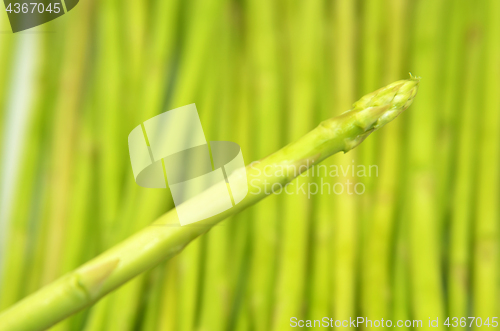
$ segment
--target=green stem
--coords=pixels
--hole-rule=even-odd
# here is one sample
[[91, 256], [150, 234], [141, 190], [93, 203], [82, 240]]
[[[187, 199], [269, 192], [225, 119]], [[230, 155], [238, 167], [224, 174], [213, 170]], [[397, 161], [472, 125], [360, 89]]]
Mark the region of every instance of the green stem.
[[498, 256], [499, 222], [500, 216], [498, 206], [498, 202], [500, 198], [499, 183], [500, 177], [499, 173], [500, 157], [498, 152], [500, 148], [500, 107], [497, 99], [499, 90], [498, 75], [500, 71], [500, 46], [498, 42], [500, 35], [500, 23], [498, 16], [500, 9], [500, 1], [490, 0], [487, 4], [487, 15], [485, 33], [487, 55], [484, 62], [484, 105], [480, 130], [479, 144], [480, 148], [479, 157], [476, 204], [474, 231], [474, 238], [473, 293], [473, 307], [472, 316], [482, 317], [483, 327], [486, 319], [497, 315], [499, 306], [498, 297], [498, 275], [499, 265]]
[[[357, 236], [359, 212], [358, 200], [355, 195], [339, 194], [333, 203], [335, 207], [330, 220], [334, 223], [334, 234], [332, 243], [333, 253], [334, 278], [333, 283], [333, 311], [335, 319], [344, 319], [355, 315], [355, 308], [356, 288], [359, 276], [357, 271], [358, 249], [358, 240]], [[335, 8], [336, 36], [336, 42], [334, 50], [334, 56], [336, 65], [335, 70], [335, 108], [339, 110], [346, 109], [354, 96], [355, 82], [356, 52], [355, 47], [356, 33], [356, 17], [357, 3], [349, 0], [341, 0], [336, 2]], [[352, 167], [357, 153], [353, 153], [348, 156], [337, 160], [341, 167]], [[351, 184], [355, 179], [348, 175], [336, 182], [349, 187], [348, 180]]]
[[[391, 294], [396, 292], [391, 289], [390, 271], [391, 241], [393, 234], [394, 223], [396, 219], [396, 208], [399, 204], [398, 186], [401, 170], [402, 122], [397, 122], [379, 134], [378, 158], [375, 164], [375, 159], [364, 160], [364, 166], [377, 164], [377, 174], [367, 178], [368, 182], [367, 188], [368, 194], [371, 186], [373, 190], [368, 212], [364, 216], [366, 236], [363, 258], [364, 262], [363, 285], [362, 289], [363, 295], [363, 311], [369, 319], [390, 318]], [[408, 5], [406, 1], [394, 0], [388, 2], [387, 10], [393, 19], [391, 25], [385, 32], [389, 41], [383, 57], [384, 61], [371, 65], [380, 67], [385, 62], [386, 77], [390, 82], [401, 71], [404, 51], [404, 45], [406, 32], [405, 25], [407, 18], [404, 11]]]
[[442, 97], [440, 80], [442, 67], [440, 62], [441, 48], [443, 44], [442, 32], [443, 18], [447, 14], [444, 2], [429, 0], [424, 0], [415, 4], [415, 26], [411, 52], [415, 59], [413, 65], [429, 82], [419, 99], [418, 109], [422, 112], [421, 116], [409, 116], [407, 151], [408, 150], [406, 194], [405, 198], [407, 205], [404, 209], [404, 219], [409, 223], [410, 249], [410, 264], [412, 304], [413, 317], [420, 319], [426, 319], [430, 316], [435, 316], [441, 319], [444, 315], [444, 306], [442, 280], [439, 257], [441, 250], [440, 232], [442, 219], [438, 218], [437, 211], [435, 177], [437, 150], [436, 144], [438, 129], [438, 118], [439, 114], [435, 109], [435, 104], [440, 102]]
[[[288, 325], [281, 322], [293, 316], [303, 316], [304, 301], [309, 274], [308, 262], [309, 243], [311, 227], [311, 200], [307, 188], [313, 182], [309, 176], [300, 176], [290, 184], [290, 190], [293, 194], [288, 195], [284, 201], [283, 218], [287, 220], [280, 225], [282, 232], [276, 287], [276, 300], [272, 330], [279, 330], [288, 329]], [[289, 39], [289, 64], [290, 68], [289, 101], [290, 106], [287, 133], [288, 139], [295, 139], [310, 129], [314, 124], [314, 112], [303, 112], [304, 109], [314, 109], [317, 92], [316, 82], [320, 72], [319, 61], [320, 48], [321, 16], [323, 9], [322, 3], [315, 1], [295, 3], [286, 1], [285, 12], [287, 31]], [[306, 187], [301, 193], [300, 187]]]
[[[482, 60], [481, 51], [484, 47], [483, 37], [468, 38], [465, 55], [464, 78], [464, 94], [463, 107], [460, 113], [460, 122], [457, 142], [460, 147], [457, 151], [457, 157], [455, 161], [455, 172], [450, 224], [450, 238], [449, 259], [450, 263], [449, 278], [449, 290], [450, 316], [467, 316], [470, 299], [469, 295], [470, 251], [470, 235], [472, 227], [474, 204], [474, 193], [476, 184], [477, 162], [478, 151], [477, 147], [477, 124], [480, 118], [477, 114], [477, 106], [480, 101], [482, 74], [480, 68]], [[481, 26], [482, 18], [477, 7], [470, 1], [468, 27]]]
[[[268, 154], [282, 146], [282, 115], [283, 105], [281, 96], [282, 92], [281, 63], [279, 59], [279, 33], [282, 29], [274, 26], [278, 20], [279, 2], [264, 0], [248, 1], [248, 8], [245, 12], [248, 32], [248, 47], [249, 59], [252, 75], [251, 119], [253, 129], [261, 133], [254, 137], [254, 146], [254, 153], [253, 157], [261, 157]], [[250, 303], [243, 307], [250, 309], [249, 313], [253, 318], [257, 330], [270, 330], [272, 313], [275, 282], [277, 265], [277, 255], [279, 238], [278, 225], [280, 214], [280, 197], [274, 197], [258, 205], [252, 211], [252, 241], [249, 284]], [[239, 328], [247, 329], [247, 325], [239, 323]]]
[[[165, 214], [152, 224], [141, 231], [70, 273], [21, 301], [0, 315], [0, 331], [30, 330], [43, 330], [76, 312], [95, 303], [107, 294], [138, 275], [179, 253], [186, 245], [221, 221], [254, 204], [268, 195], [264, 189], [271, 187], [276, 190], [278, 186], [283, 187], [311, 165], [315, 164], [340, 151], [347, 152], [361, 143], [370, 133], [386, 124], [408, 108], [416, 94], [419, 80], [413, 78], [393, 83], [384, 88], [364, 97], [354, 104], [353, 108], [339, 116], [325, 121], [309, 133], [259, 162], [255, 162], [246, 167], [246, 179], [249, 184], [246, 198], [229, 210], [189, 226], [180, 226], [176, 211], [172, 210]], [[186, 203], [194, 203], [206, 201], [212, 195], [209, 189]]]
[[[205, 238], [203, 258], [211, 263], [203, 263], [202, 276], [200, 284], [200, 294], [198, 303], [201, 308], [198, 316], [195, 315], [198, 309], [193, 309], [193, 315], [198, 317], [196, 328], [203, 330], [226, 330], [229, 311], [229, 305], [228, 301], [229, 295], [228, 258], [230, 239], [230, 228], [225, 224], [213, 229]], [[221, 140], [225, 138], [232, 138], [237, 130], [234, 111], [235, 81], [234, 77], [236, 70], [234, 49], [234, 30], [227, 21], [222, 21], [217, 24], [214, 34], [219, 39], [213, 42], [213, 71], [208, 73], [208, 81], [213, 77], [213, 84], [205, 89], [208, 93], [206, 106], [209, 112], [208, 116], [211, 118], [211, 133], [208, 139]], [[215, 114], [219, 120], [214, 122]]]

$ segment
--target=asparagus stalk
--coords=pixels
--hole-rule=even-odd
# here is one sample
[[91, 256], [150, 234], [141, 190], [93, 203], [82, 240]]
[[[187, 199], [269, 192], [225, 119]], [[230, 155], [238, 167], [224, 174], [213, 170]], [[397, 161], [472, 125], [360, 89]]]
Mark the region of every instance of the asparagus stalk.
[[[221, 83], [220, 67], [225, 63], [221, 60], [220, 26], [223, 21], [212, 18], [223, 16], [228, 1], [222, 0], [200, 0], [190, 3], [181, 2], [182, 6], [189, 11], [193, 11], [189, 21], [188, 34], [185, 38], [186, 44], [182, 58], [185, 59], [180, 69], [179, 82], [175, 88], [176, 96], [173, 103], [180, 105], [196, 98], [201, 101], [199, 109], [207, 138], [214, 137], [214, 122], [217, 103], [217, 97]], [[195, 329], [200, 320], [199, 314], [203, 290], [202, 283], [204, 276], [204, 262], [207, 244], [206, 240], [196, 240], [177, 260], [167, 263], [167, 276], [163, 285], [167, 294], [162, 303], [161, 312], [160, 330], [174, 330], [185, 331]], [[198, 56], [190, 56], [202, 53], [214, 55], [208, 59]], [[207, 12], [211, 12], [210, 17], [207, 16]], [[199, 68], [192, 72], [191, 68]], [[203, 29], [204, 35], [199, 34]], [[173, 283], [171, 279], [177, 280]]]
[[[215, 228], [204, 238], [206, 242], [203, 259], [211, 262], [203, 263], [202, 280], [200, 286], [201, 290], [199, 304], [200, 309], [197, 330], [226, 330], [229, 313], [229, 290], [228, 285], [229, 281], [228, 270], [229, 247], [231, 236], [229, 227], [225, 224]], [[227, 21], [222, 21], [217, 24], [214, 34], [219, 40], [212, 45], [216, 49], [212, 51], [214, 63], [213, 68], [214, 74], [207, 75], [215, 77], [213, 86], [206, 88], [208, 94], [207, 106], [210, 110], [212, 125], [212, 139], [222, 140], [226, 138], [232, 138], [237, 129], [235, 125], [234, 99], [235, 91], [234, 86], [235, 79], [231, 75], [236, 75], [235, 56], [235, 37], [234, 30], [229, 27]], [[214, 121], [214, 114], [218, 115], [218, 120]]]
[[[229, 286], [231, 290], [230, 297], [230, 311], [227, 324], [227, 330], [242, 331], [249, 329], [250, 324], [250, 316], [255, 320], [255, 315], [250, 315], [250, 294], [249, 296], [250, 284], [250, 269], [253, 256], [251, 250], [252, 241], [253, 213], [249, 211], [236, 215], [234, 221], [230, 223], [232, 240], [230, 248], [230, 253], [227, 262], [231, 267], [229, 268], [231, 273]], [[237, 135], [234, 136], [240, 145], [242, 150], [246, 151], [250, 150], [252, 141], [251, 138], [252, 126], [247, 124], [252, 123], [251, 119], [252, 115], [249, 88], [251, 80], [249, 66], [250, 61], [241, 46], [237, 53], [238, 61], [237, 65], [238, 71], [239, 82], [236, 94], [235, 108], [239, 110], [237, 120], [238, 126]]]
[[[356, 288], [358, 280], [357, 264], [358, 256], [358, 241], [357, 237], [359, 209], [357, 195], [340, 194], [334, 201], [335, 208], [331, 218], [334, 223], [333, 258], [334, 273], [333, 278], [333, 311], [335, 319], [344, 319], [355, 315], [355, 308]], [[357, 3], [349, 0], [339, 0], [334, 4], [336, 28], [335, 34], [337, 39], [335, 44], [334, 55], [336, 65], [335, 70], [335, 102], [337, 111], [347, 106], [354, 96], [355, 80], [355, 62], [356, 18]], [[349, 158], [344, 158], [338, 162], [344, 167], [353, 166], [351, 160], [356, 159], [356, 153], [352, 153]], [[353, 178], [348, 174], [343, 180], [353, 182]]]
[[[367, 318], [379, 319], [383, 317], [387, 318], [391, 317], [391, 295], [397, 291], [391, 291], [391, 279], [390, 274], [392, 245], [391, 240], [394, 236], [394, 224], [396, 220], [396, 209], [400, 204], [399, 187], [401, 168], [402, 126], [403, 122], [399, 121], [379, 134], [379, 152], [377, 161], [374, 156], [364, 161], [365, 166], [369, 164], [377, 164], [381, 170], [378, 177], [368, 177], [367, 193], [372, 193], [369, 203], [369, 209], [363, 217], [366, 234], [364, 242], [363, 267], [364, 267], [362, 288], [363, 296], [363, 312]], [[403, 66], [405, 38], [406, 33], [405, 24], [407, 20], [406, 9], [408, 5], [407, 0], [389, 0], [385, 9], [389, 17], [393, 17], [390, 27], [388, 26], [382, 31], [389, 41], [382, 58], [377, 59], [385, 62], [371, 63], [370, 66], [379, 67], [384, 63], [384, 70], [386, 79], [391, 82], [397, 76]], [[394, 307], [403, 308], [403, 304], [394, 304]], [[372, 185], [373, 192], [369, 192]], [[395, 264], [399, 266], [399, 260]], [[367, 145], [362, 148], [366, 150]]]
[[[308, 165], [315, 164], [340, 151], [347, 152], [356, 147], [373, 132], [391, 121], [410, 106], [417, 92], [419, 79], [413, 78], [398, 81], [363, 97], [353, 105], [352, 109], [337, 117], [324, 121], [316, 128], [301, 138], [262, 160], [251, 164], [245, 169], [248, 182], [252, 181], [246, 198], [231, 209], [190, 226], [177, 227], [179, 221], [175, 210], [170, 211], [146, 228], [92, 260], [16, 304], [0, 315], [0, 331], [31, 330], [43, 330], [76, 312], [95, 303], [107, 294], [136, 276], [179, 253], [190, 242], [224, 219], [256, 203], [267, 196], [264, 187], [271, 187], [275, 190], [293, 180], [299, 173], [295, 169], [306, 170]], [[187, 203], [194, 203], [198, 200], [203, 201], [210, 194], [209, 190]]]
[[49, 218], [44, 226], [45, 235], [44, 264], [41, 279], [44, 284], [51, 282], [60, 274], [62, 265], [64, 248], [69, 238], [66, 237], [67, 226], [66, 221], [69, 215], [70, 197], [68, 193], [72, 191], [74, 185], [72, 179], [75, 160], [75, 144], [80, 128], [78, 124], [86, 69], [88, 64], [85, 50], [90, 41], [90, 34], [89, 30], [91, 7], [86, 7], [71, 30], [81, 35], [78, 40], [67, 34], [62, 65], [62, 69], [59, 86], [69, 92], [60, 94], [56, 102], [54, 115], [55, 119], [51, 143], [52, 153], [50, 164], [50, 171], [51, 191], [49, 197]]
[[[92, 93], [95, 97], [95, 124], [94, 132], [97, 132], [95, 149], [98, 153], [96, 165], [96, 175], [102, 185], [98, 185], [96, 192], [99, 198], [96, 218], [99, 225], [97, 233], [100, 237], [100, 244], [107, 248], [120, 241], [115, 241], [120, 228], [117, 220], [120, 213], [121, 185], [120, 180], [123, 169], [123, 153], [119, 153], [127, 146], [121, 146], [119, 137], [123, 135], [123, 124], [119, 122], [123, 115], [123, 108], [129, 103], [123, 101], [122, 94], [127, 98], [128, 93], [122, 93], [126, 86], [125, 73], [123, 61], [116, 61], [124, 46], [124, 42], [119, 38], [121, 18], [121, 12], [112, 10], [116, 6], [117, 0], [106, 0], [97, 4], [94, 19], [97, 30], [96, 49], [97, 53], [93, 78]], [[115, 293], [99, 305], [92, 308], [85, 327], [85, 331], [92, 331], [106, 328], [102, 326], [112, 317], [108, 307], [115, 296], [120, 295]], [[126, 310], [122, 309], [123, 317], [116, 322], [127, 322], [131, 315]], [[121, 222], [129, 223], [131, 221], [120, 219]], [[127, 290], [122, 289], [120, 293]]]
[[[301, 192], [297, 189], [302, 186], [307, 187], [312, 182], [309, 176], [300, 176], [293, 183], [290, 190], [295, 193], [285, 199], [283, 214], [287, 222], [281, 224], [282, 234], [276, 288], [276, 300], [272, 330], [288, 330], [289, 325], [282, 322], [293, 316], [305, 316], [304, 302], [307, 280], [309, 275], [308, 260], [308, 251], [310, 239], [311, 219], [311, 200], [306, 192]], [[317, 1], [301, 2], [296, 3], [286, 1], [284, 16], [290, 41], [290, 91], [289, 108], [290, 119], [288, 123], [287, 135], [288, 139], [296, 139], [309, 130], [314, 123], [313, 112], [303, 112], [304, 109], [314, 109], [317, 90], [315, 86], [320, 68], [319, 64], [321, 21], [320, 17], [323, 10], [323, 4]]]
[[412, 47], [411, 52], [415, 59], [413, 65], [429, 79], [429, 84], [421, 96], [418, 109], [422, 112], [421, 116], [409, 116], [410, 120], [407, 130], [408, 139], [407, 178], [405, 198], [407, 205], [404, 217], [409, 225], [410, 247], [412, 308], [413, 318], [426, 319], [430, 316], [437, 316], [440, 320], [444, 315], [444, 307], [442, 279], [439, 257], [442, 248], [440, 240], [441, 220], [437, 215], [435, 179], [437, 150], [436, 143], [438, 128], [438, 113], [435, 109], [435, 105], [441, 101], [440, 80], [441, 75], [440, 56], [444, 38], [441, 33], [444, 18], [447, 13], [444, 2], [429, 0], [424, 0], [415, 4], [415, 24], [414, 35], [411, 43]]
[[[261, 157], [270, 153], [282, 146], [283, 130], [281, 124], [283, 105], [282, 99], [283, 91], [281, 87], [283, 83], [279, 47], [279, 34], [282, 29], [275, 26], [279, 19], [279, 3], [275, 1], [257, 0], [247, 2], [246, 18], [248, 33], [249, 62], [253, 73], [252, 78], [252, 117], [254, 130], [261, 132], [254, 139], [255, 153], [254, 158]], [[281, 202], [281, 197], [276, 196], [255, 207], [252, 212], [252, 242], [249, 284], [250, 303], [244, 306], [249, 309], [257, 330], [269, 330], [271, 326], [271, 321], [274, 299], [274, 291], [276, 279], [278, 244], [280, 236], [278, 231]], [[249, 326], [240, 323], [239, 327], [245, 329]], [[263, 118], [267, 120], [258, 120]]]
[[[332, 264], [324, 262], [331, 259], [333, 232], [333, 223], [331, 217], [332, 200], [335, 198], [330, 194], [324, 194], [314, 197], [312, 209], [312, 219], [314, 220], [311, 231], [310, 265], [311, 265], [306, 298], [308, 306], [307, 312], [308, 319], [313, 319], [319, 316], [329, 316], [331, 313], [332, 291]], [[331, 91], [331, 62], [326, 55], [318, 61], [319, 67], [323, 69], [319, 75], [317, 86], [318, 90], [316, 96], [319, 100], [318, 109], [319, 121], [331, 117], [332, 102], [336, 99], [329, 91]], [[317, 169], [315, 181], [320, 188], [322, 184], [331, 185], [334, 183], [334, 178], [326, 175], [322, 169], [327, 169], [334, 164], [333, 158], [324, 161], [322, 165], [315, 168]], [[321, 28], [322, 32], [318, 34], [321, 39], [327, 35], [326, 31], [330, 29]], [[327, 48], [323, 46], [325, 48], [319, 51], [324, 53]], [[327, 25], [327, 20], [319, 24]]]
[[[483, 75], [480, 69], [482, 58], [481, 52], [484, 48], [484, 39], [477, 37], [468, 39], [465, 55], [464, 78], [464, 89], [463, 106], [461, 111], [457, 142], [460, 147], [457, 151], [457, 156], [455, 162], [456, 171], [453, 181], [452, 209], [450, 217], [449, 275], [449, 290], [450, 316], [468, 316], [470, 299], [469, 290], [470, 284], [471, 254], [470, 235], [472, 228], [474, 205], [474, 190], [476, 183], [478, 149], [474, 148], [477, 143], [477, 131], [478, 125], [477, 106], [481, 99], [481, 83]], [[478, 7], [473, 2], [469, 2], [469, 13], [470, 21], [467, 25], [470, 30], [471, 26], [480, 27], [484, 20]]]
[[473, 307], [472, 316], [482, 317], [483, 327], [487, 317], [488, 318], [498, 315], [499, 304], [498, 299], [498, 277], [499, 263], [498, 259], [499, 217], [498, 203], [500, 196], [498, 183], [500, 178], [498, 170], [500, 165], [500, 158], [498, 153], [500, 146], [500, 109], [497, 99], [499, 86], [497, 77], [500, 70], [500, 46], [498, 42], [500, 35], [500, 21], [497, 16], [500, 11], [500, 2], [491, 0], [486, 4], [487, 13], [485, 34], [486, 52], [484, 68], [485, 72], [483, 84], [484, 111], [482, 117], [479, 142], [480, 146], [477, 184], [478, 190], [476, 201], [474, 232], [474, 243], [473, 254], [474, 258], [473, 271]]
[[[400, 214], [401, 196], [402, 186], [390, 188], [397, 179], [397, 175], [392, 175], [393, 169], [399, 169], [399, 176], [404, 175], [403, 148], [403, 123], [399, 122], [399, 126], [389, 128], [389, 132], [383, 131], [381, 140], [382, 150], [390, 149], [381, 157], [381, 166], [387, 167], [384, 162], [390, 163], [396, 161], [399, 165], [392, 165], [392, 169], [387, 171], [394, 180], [380, 183], [377, 195], [377, 204], [383, 204], [377, 208], [382, 212], [376, 212], [375, 219], [392, 213], [394, 225], [392, 246], [395, 252], [392, 257], [392, 267], [389, 267], [389, 282], [392, 277], [392, 287], [389, 300], [390, 308], [388, 315], [395, 319], [407, 319], [409, 315], [409, 281], [407, 252], [408, 240], [408, 226]], [[387, 70], [389, 78], [397, 77], [404, 63], [406, 51], [409, 43], [406, 37], [409, 28], [410, 0], [389, 0], [390, 8], [389, 17], [393, 17], [390, 41], [387, 62], [392, 64]], [[383, 195], [386, 188], [398, 196], [397, 207], [389, 205], [392, 201], [384, 199]]]

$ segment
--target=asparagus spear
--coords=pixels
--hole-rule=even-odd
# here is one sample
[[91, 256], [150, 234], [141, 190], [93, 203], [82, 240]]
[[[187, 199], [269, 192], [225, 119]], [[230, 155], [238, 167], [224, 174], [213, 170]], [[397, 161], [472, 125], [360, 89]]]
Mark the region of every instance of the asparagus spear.
[[[287, 197], [284, 201], [282, 214], [287, 221], [280, 226], [281, 233], [276, 280], [276, 293], [271, 330], [288, 330], [289, 325], [282, 322], [293, 316], [303, 316], [305, 312], [305, 303], [309, 273], [308, 262], [308, 254], [310, 243], [311, 226], [314, 222], [312, 217], [312, 206], [309, 192], [300, 192], [299, 187], [308, 187], [313, 181], [309, 176], [302, 176], [295, 180], [290, 190], [297, 193]], [[288, 112], [291, 116], [287, 124], [286, 136], [290, 139], [295, 139], [307, 132], [314, 123], [314, 113], [302, 111], [314, 107], [317, 93], [317, 79], [320, 72], [321, 46], [321, 14], [324, 10], [322, 3], [318, 1], [294, 2], [284, 1], [283, 16], [285, 20], [286, 32], [290, 37], [290, 56], [288, 60], [290, 65], [289, 106]]]
[[498, 152], [500, 145], [500, 108], [495, 96], [498, 96], [498, 82], [495, 78], [500, 69], [500, 46], [497, 41], [500, 36], [500, 22], [498, 18], [500, 7], [500, 2], [491, 0], [487, 2], [486, 6], [487, 11], [485, 35], [486, 51], [484, 68], [485, 72], [483, 85], [484, 111], [481, 115], [484, 119], [481, 121], [479, 142], [481, 147], [479, 153], [476, 205], [474, 216], [473, 255], [473, 289], [472, 298], [474, 303], [472, 311], [473, 316], [482, 317], [482, 322], [484, 327], [487, 318], [497, 315], [499, 305], [497, 292], [499, 288], [497, 275], [499, 270], [498, 253], [499, 225], [499, 217], [498, 204], [500, 193], [498, 184], [500, 178], [498, 170], [500, 163]]
[[[451, 197], [450, 230], [449, 259], [448, 297], [450, 316], [468, 316], [470, 299], [471, 244], [471, 232], [473, 228], [475, 203], [474, 199], [477, 183], [478, 163], [479, 149], [474, 149], [473, 145], [477, 144], [479, 116], [477, 116], [477, 106], [480, 102], [482, 90], [480, 83], [484, 76], [480, 68], [482, 64], [482, 51], [485, 47], [483, 38], [469, 38], [464, 56], [464, 75], [463, 79], [464, 89], [462, 107], [456, 107], [455, 112], [459, 113], [460, 121], [457, 121], [457, 144], [462, 147], [457, 149], [454, 165], [456, 170], [453, 179], [453, 193]], [[484, 19], [481, 9], [472, 2], [468, 2], [468, 17], [470, 21], [465, 24], [469, 30], [471, 26], [480, 27]]]
[[[399, 278], [400, 274], [396, 277], [396, 281], [391, 282], [391, 269], [397, 270], [404, 266], [399, 251], [391, 267], [391, 257], [393, 253], [393, 240], [397, 237], [394, 229], [402, 228], [397, 223], [397, 209], [401, 202], [400, 189], [402, 168], [401, 164], [403, 140], [403, 121], [399, 121], [380, 133], [378, 145], [373, 155], [366, 153], [368, 157], [362, 160], [364, 164], [377, 164], [379, 169], [383, 170], [378, 175], [362, 179], [366, 184], [365, 203], [361, 226], [364, 230], [362, 242], [363, 252], [363, 267], [361, 292], [362, 296], [362, 313], [370, 319], [391, 318], [391, 305], [397, 311], [405, 311], [405, 301], [404, 290], [399, 290], [406, 280]], [[407, 30], [406, 23], [408, 19], [408, 1], [390, 0], [374, 26], [379, 28], [379, 40], [381, 33], [390, 41], [377, 61], [369, 62], [365, 67], [380, 67], [385, 64], [383, 71], [385, 79], [390, 81], [399, 75], [405, 59], [405, 51]], [[372, 75], [366, 77], [368, 82], [372, 81], [371, 86], [379, 85], [373, 83], [374, 77], [383, 73], [376, 71]], [[389, 25], [383, 22], [383, 18], [386, 14], [395, 19]], [[372, 16], [371, 10], [367, 8], [367, 15]], [[367, 32], [369, 39], [376, 38]], [[367, 146], [363, 144], [361, 151], [366, 150]], [[374, 43], [370, 48], [376, 48]], [[397, 238], [400, 240], [404, 242], [404, 238]], [[406, 220], [400, 219], [401, 224]], [[398, 284], [397, 288], [392, 284]]]
[[[338, 116], [322, 122], [319, 126], [301, 138], [262, 160], [251, 164], [246, 169], [247, 181], [252, 181], [246, 198], [231, 209], [190, 226], [179, 227], [177, 214], [174, 209], [165, 214], [151, 225], [60, 279], [36, 292], [0, 314], [0, 331], [31, 330], [43, 330], [76, 312], [95, 303], [107, 294], [141, 273], [179, 253], [189, 242], [208, 231], [211, 227], [228, 217], [254, 204], [268, 195], [263, 186], [278, 189], [295, 178], [299, 173], [295, 169], [305, 170], [307, 166], [318, 163], [335, 153], [342, 151], [346, 153], [357, 146], [370, 134], [391, 121], [410, 106], [417, 92], [419, 79], [412, 77], [410, 79], [398, 81], [363, 97], [353, 105], [352, 109]], [[205, 194], [210, 194], [210, 190], [193, 199], [203, 201]], [[291, 171], [277, 171], [285, 169]]]
[[[285, 82], [283, 78], [283, 63], [280, 59], [281, 50], [279, 41], [282, 27], [277, 28], [275, 23], [279, 21], [280, 3], [276, 1], [255, 0], [248, 2], [247, 12], [249, 61], [253, 72], [252, 87], [248, 90], [252, 92], [252, 118], [255, 126], [251, 129], [266, 133], [258, 135], [253, 139], [254, 157], [261, 157], [282, 147], [284, 131], [280, 124], [284, 107], [283, 88]], [[279, 243], [282, 237], [278, 229], [280, 216], [282, 209], [282, 197], [273, 197], [252, 210], [251, 230], [252, 234], [249, 274], [249, 289], [250, 303], [246, 306], [250, 309], [253, 322], [257, 330], [270, 330], [275, 296], [274, 292], [278, 262]], [[240, 327], [247, 328], [249, 326], [240, 323]]]
[[[358, 277], [357, 262], [359, 254], [358, 250], [359, 206], [360, 199], [348, 194], [338, 194], [333, 202], [334, 206], [330, 219], [333, 223], [332, 260], [333, 271], [332, 276], [332, 312], [335, 319], [344, 319], [355, 315]], [[355, 63], [356, 53], [356, 13], [357, 3], [349, 0], [340, 0], [332, 7], [334, 11], [335, 31], [336, 42], [334, 48], [334, 78], [335, 93], [334, 100], [336, 111], [348, 106], [354, 96], [354, 89], [356, 85]], [[352, 162], [357, 159], [357, 151], [349, 156], [338, 161], [341, 167], [353, 166]], [[343, 180], [355, 183], [355, 179], [347, 174]], [[354, 329], [350, 326], [347, 330]]]
[[444, 307], [442, 277], [439, 258], [441, 253], [442, 245], [440, 234], [443, 220], [438, 217], [437, 212], [436, 165], [439, 114], [435, 109], [435, 105], [440, 102], [442, 95], [440, 88], [441, 68], [442, 68], [440, 55], [444, 46], [444, 38], [442, 32], [443, 20], [447, 13], [446, 7], [442, 1], [423, 0], [415, 4], [415, 27], [411, 42], [412, 64], [420, 72], [424, 72], [429, 81], [425, 93], [421, 94], [418, 107], [419, 112], [417, 117], [414, 112], [410, 114], [407, 129], [406, 155], [403, 175], [405, 179], [404, 186], [403, 209], [402, 218], [408, 223], [409, 261], [412, 318], [425, 319], [429, 316], [444, 317]]

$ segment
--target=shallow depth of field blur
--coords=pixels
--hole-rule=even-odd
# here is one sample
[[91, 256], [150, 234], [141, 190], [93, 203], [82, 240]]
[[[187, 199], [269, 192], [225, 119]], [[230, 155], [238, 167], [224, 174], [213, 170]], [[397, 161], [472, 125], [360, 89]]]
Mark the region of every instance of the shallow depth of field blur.
[[[246, 163], [260, 159], [314, 128], [321, 121], [346, 111], [360, 96], [412, 74], [422, 77], [419, 92], [411, 108], [346, 155], [338, 154], [325, 162], [328, 167], [338, 166], [338, 176], [302, 176], [295, 185], [304, 183], [304, 191], [274, 195], [226, 221], [189, 245], [180, 255], [129, 282], [92, 307], [57, 325], [54, 330], [289, 330], [291, 317], [306, 319], [365, 317], [371, 319], [422, 320], [425, 329], [428, 319], [475, 316], [490, 320], [499, 314], [500, 90], [500, 0], [441, 0], [330, 0], [151, 0], [147, 1], [83, 0], [71, 12], [43, 26], [12, 35], [5, 12], [0, 17], [0, 311], [144, 227], [174, 206], [168, 190], [141, 188], [134, 181], [128, 153], [127, 136], [132, 129], [155, 114], [196, 102], [207, 140], [230, 140], [240, 144]], [[336, 185], [337, 193], [314, 194], [312, 183]], [[354, 176], [348, 167], [372, 167], [371, 176]], [[358, 183], [358, 193], [353, 193], [353, 183]]]

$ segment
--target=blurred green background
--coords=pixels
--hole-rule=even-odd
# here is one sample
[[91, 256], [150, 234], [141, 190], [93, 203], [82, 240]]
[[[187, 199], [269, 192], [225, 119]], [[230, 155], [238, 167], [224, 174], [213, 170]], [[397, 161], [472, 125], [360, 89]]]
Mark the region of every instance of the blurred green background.
[[409, 110], [348, 154], [333, 156], [326, 165], [377, 165], [378, 177], [300, 177], [297, 181], [358, 182], [365, 186], [364, 194], [275, 195], [224, 222], [188, 246], [180, 255], [133, 280], [92, 307], [55, 326], [53, 330], [290, 330], [290, 318], [307, 319], [365, 317], [372, 319], [421, 319], [426, 329], [429, 317], [443, 321], [447, 316], [491, 318], [499, 314], [500, 102], [500, 0], [330, 0], [147, 0], [83, 0], [71, 13], [37, 28], [12, 35], [6, 14], [0, 14], [0, 311], [139, 230], [174, 206], [169, 191], [138, 187], [134, 181], [128, 154], [127, 135], [135, 126], [158, 113], [195, 102], [208, 140], [232, 140], [241, 146], [246, 163], [260, 159], [314, 128], [320, 121], [346, 111], [361, 96], [412, 73], [422, 77], [418, 95]]

